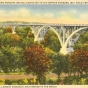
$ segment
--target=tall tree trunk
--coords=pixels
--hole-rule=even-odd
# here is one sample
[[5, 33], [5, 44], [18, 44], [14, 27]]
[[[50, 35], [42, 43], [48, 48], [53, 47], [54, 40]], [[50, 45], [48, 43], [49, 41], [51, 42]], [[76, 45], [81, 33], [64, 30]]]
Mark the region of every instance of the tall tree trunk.
[[60, 78], [60, 73], [56, 74], [58, 75], [58, 81]]
[[43, 86], [46, 82], [46, 77], [43, 75], [39, 75], [37, 76], [38, 82], [38, 84], [43, 84]]
[[68, 76], [71, 76], [71, 71], [69, 71], [68, 74]]
[[76, 76], [76, 72], [74, 72], [74, 76]]

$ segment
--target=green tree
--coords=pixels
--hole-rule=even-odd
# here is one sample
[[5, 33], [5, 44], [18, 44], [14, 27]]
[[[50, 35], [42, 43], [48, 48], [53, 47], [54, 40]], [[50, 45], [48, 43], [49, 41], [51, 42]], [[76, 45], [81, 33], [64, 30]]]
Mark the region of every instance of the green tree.
[[1, 35], [0, 38], [0, 42], [1, 46], [6, 46], [4, 47], [8, 46], [10, 47], [14, 47], [18, 46], [19, 42], [20, 44], [21, 38], [19, 35], [10, 33], [5, 33]]
[[3, 34], [5, 29], [4, 28], [0, 28], [0, 35], [2, 35]]
[[5, 33], [12, 33], [13, 31], [11, 27], [6, 27], [5, 29]]
[[58, 75], [58, 80], [60, 77], [60, 76], [63, 72], [66, 73], [68, 72], [68, 60], [65, 55], [58, 53], [57, 53], [53, 55], [53, 58], [51, 68], [52, 68], [52, 72]]
[[8, 46], [11, 46], [11, 37], [12, 33], [5, 33], [1, 35], [0, 38], [0, 46], [6, 46], [4, 47]]
[[21, 36], [19, 33], [13, 34], [12, 34], [10, 26], [9, 28], [5, 28], [4, 31], [2, 27], [0, 30], [0, 53], [1, 51], [0, 55], [1, 55], [0, 59], [1, 65], [0, 64], [1, 69], [5, 72], [12, 72], [14, 69], [14, 72], [17, 68], [20, 69], [23, 67], [23, 62], [22, 57], [21, 57], [23, 52], [22, 52], [24, 48], [25, 47], [29, 45], [32, 45], [33, 43], [34, 38], [33, 40], [33, 35], [34, 34], [30, 33], [30, 29], [29, 32], [26, 28], [25, 31], [25, 33], [27, 33], [26, 31], [28, 31], [28, 34], [27, 34], [25, 38], [25, 36]]
[[18, 46], [19, 42], [20, 44], [21, 38], [20, 36], [16, 34], [12, 34], [11, 37], [11, 46], [14, 47]]
[[24, 38], [28, 37], [29, 32], [30, 33], [32, 33], [32, 28], [28, 26], [27, 28], [26, 26], [22, 28], [18, 27], [16, 29], [16, 34], [17, 34], [22, 37], [26, 37]]
[[33, 35], [31, 27], [27, 26], [26, 26], [22, 28], [18, 27], [16, 27], [16, 34], [14, 34], [12, 33], [12, 29], [11, 27], [1, 28], [0, 29], [0, 68], [6, 73], [16, 71], [18, 70], [16, 69], [21, 70], [23, 68], [24, 68], [26, 67], [22, 64], [24, 64], [24, 60], [22, 59], [23, 51], [26, 46], [32, 46], [34, 43], [34, 33]]
[[74, 47], [75, 51], [77, 49], [84, 49], [88, 50], [88, 32], [82, 34], [81, 35], [77, 42], [75, 43]]
[[33, 35], [31, 27], [26, 27], [22, 28], [18, 27], [17, 29], [16, 27], [16, 34], [20, 36], [21, 38], [20, 45], [19, 46], [23, 48], [27, 47], [25, 46], [30, 46], [34, 44], [34, 33]]
[[46, 53], [47, 57], [52, 58], [54, 57], [52, 56], [56, 53], [49, 48], [45, 47], [44, 48], [44, 52]]
[[9, 46], [5, 47], [3, 45], [0, 51], [0, 66], [1, 68], [5, 73], [12, 72], [14, 71], [14, 73], [17, 68], [20, 69], [22, 65], [23, 61], [22, 63], [22, 57], [21, 56], [22, 52], [21, 48], [16, 48], [18, 47], [12, 48], [14, 47], [7, 47]]
[[60, 48], [61, 48], [59, 40], [57, 36], [52, 30], [48, 30], [44, 37], [44, 40], [40, 40], [42, 41], [40, 43], [44, 45], [44, 47], [47, 47], [51, 49], [56, 52], [59, 52]]

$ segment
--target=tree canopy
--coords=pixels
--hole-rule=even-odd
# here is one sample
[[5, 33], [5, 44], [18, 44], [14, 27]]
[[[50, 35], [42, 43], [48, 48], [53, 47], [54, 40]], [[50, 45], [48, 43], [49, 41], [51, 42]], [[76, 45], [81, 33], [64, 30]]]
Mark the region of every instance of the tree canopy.
[[88, 50], [88, 32], [86, 32], [82, 34], [81, 35], [77, 42], [75, 43], [74, 47], [75, 51], [77, 49], [84, 49]]
[[86, 50], [80, 49], [82, 50], [76, 50], [73, 52], [71, 54], [69, 58], [73, 66], [81, 73], [84, 71], [84, 72], [88, 70], [88, 51]]
[[44, 40], [40, 40], [42, 41], [40, 43], [44, 45], [44, 47], [48, 47], [49, 48], [55, 52], [59, 52], [59, 51], [61, 47], [59, 40], [57, 36], [52, 30], [48, 30], [44, 37]]
[[49, 65], [51, 61], [46, 55], [43, 49], [38, 45], [32, 45], [34, 46], [29, 47], [31, 46], [25, 48], [23, 55], [24, 60], [25, 58], [25, 63], [27, 67], [27, 71], [31, 72], [29, 71], [31, 71], [35, 74], [37, 75], [41, 75], [48, 71], [49, 67]]

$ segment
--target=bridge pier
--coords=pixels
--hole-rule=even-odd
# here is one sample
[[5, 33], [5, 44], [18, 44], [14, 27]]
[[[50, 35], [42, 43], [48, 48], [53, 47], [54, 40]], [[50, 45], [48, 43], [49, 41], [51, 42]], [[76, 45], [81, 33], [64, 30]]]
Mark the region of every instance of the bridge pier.
[[34, 35], [35, 39], [34, 37], [34, 41], [38, 41], [37, 36]]
[[12, 26], [12, 33], [15, 34], [16, 32], [15, 33], [16, 26]]
[[64, 55], [68, 54], [67, 48], [63, 45], [61, 49], [60, 48], [60, 53], [64, 54]]

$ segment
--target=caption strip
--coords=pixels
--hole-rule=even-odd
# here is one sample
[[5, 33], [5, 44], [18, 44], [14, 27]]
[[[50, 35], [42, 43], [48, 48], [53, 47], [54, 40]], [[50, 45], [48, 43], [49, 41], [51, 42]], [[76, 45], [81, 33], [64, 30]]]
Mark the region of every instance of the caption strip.
[[88, 2], [0, 2], [0, 4], [88, 4]]
[[50, 86], [46, 85], [42, 86], [43, 85], [39, 86], [35, 85], [36, 86], [23, 86], [25, 85], [19, 86], [14, 86], [16, 85], [12, 86], [0, 86], [0, 88], [57, 88], [57, 86]]

